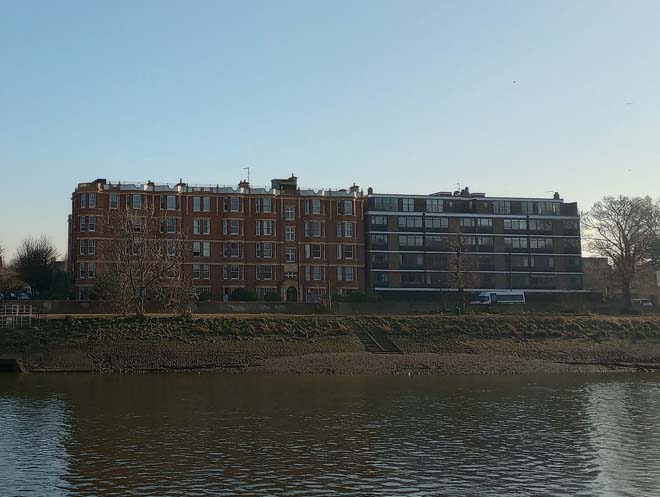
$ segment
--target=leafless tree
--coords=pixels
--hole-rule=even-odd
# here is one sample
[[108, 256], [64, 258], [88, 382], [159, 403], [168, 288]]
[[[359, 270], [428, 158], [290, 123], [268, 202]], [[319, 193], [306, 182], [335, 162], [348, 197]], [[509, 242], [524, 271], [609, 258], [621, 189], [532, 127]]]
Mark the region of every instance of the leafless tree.
[[660, 253], [657, 249], [660, 236], [660, 204], [656, 203], [649, 197], [628, 197], [624, 196], [614, 197], [608, 196], [595, 203], [591, 210], [584, 215], [582, 221], [585, 232], [586, 245], [592, 251], [609, 259], [618, 278], [626, 305], [630, 307], [632, 303], [631, 289], [638, 271], [660, 261]]
[[188, 249], [181, 228], [174, 234], [165, 236], [165, 220], [159, 217], [153, 204], [149, 203], [141, 209], [119, 209], [110, 211], [101, 222], [104, 239], [100, 246], [104, 257], [104, 263], [99, 269], [97, 290], [99, 298], [109, 302], [123, 313], [140, 317], [144, 315], [146, 301], [150, 297], [163, 304], [167, 310], [184, 314], [191, 312], [194, 301], [196, 297], [192, 288], [192, 277], [185, 270], [184, 264]]
[[30, 285], [33, 293], [37, 295], [48, 293], [51, 284], [53, 271], [53, 264], [58, 256], [57, 250], [50, 239], [46, 235], [38, 238], [29, 237], [23, 240], [16, 251], [16, 255], [11, 265], [18, 275], [20, 279]]
[[448, 283], [451, 288], [455, 288], [458, 292], [461, 305], [465, 305], [465, 296], [464, 292], [466, 288], [476, 287], [478, 284], [476, 280], [477, 276], [476, 269], [477, 264], [475, 255], [469, 253], [472, 247], [468, 242], [468, 238], [461, 233], [451, 236], [449, 243], [449, 247], [452, 253], [448, 259]]

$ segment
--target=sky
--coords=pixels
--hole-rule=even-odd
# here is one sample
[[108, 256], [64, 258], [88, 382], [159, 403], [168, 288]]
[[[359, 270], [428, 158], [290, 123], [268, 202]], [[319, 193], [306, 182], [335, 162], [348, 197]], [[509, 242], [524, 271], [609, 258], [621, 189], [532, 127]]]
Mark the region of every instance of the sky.
[[0, 242], [10, 257], [23, 237], [49, 235], [64, 256], [71, 194], [78, 183], [100, 178], [117, 181], [187, 182], [197, 184], [237, 184], [250, 166], [252, 185], [269, 185], [270, 179], [296, 173], [302, 186], [342, 188], [354, 183], [377, 192], [422, 194], [455, 189], [457, 184], [492, 195], [545, 197], [556, 191], [585, 210], [604, 195], [660, 195], [660, 3], [656, 0], [627, 2], [603, 0], [494, 1], [370, 1], [221, 1], [117, 0], [113, 2], [0, 0]]

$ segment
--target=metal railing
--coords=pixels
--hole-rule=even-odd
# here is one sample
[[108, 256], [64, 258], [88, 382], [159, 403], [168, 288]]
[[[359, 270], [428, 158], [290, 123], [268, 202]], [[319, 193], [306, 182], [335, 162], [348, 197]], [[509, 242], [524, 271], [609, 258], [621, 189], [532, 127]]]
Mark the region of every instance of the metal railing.
[[0, 305], [0, 329], [31, 328], [36, 317], [32, 305], [22, 304], [7, 304], [5, 305]]

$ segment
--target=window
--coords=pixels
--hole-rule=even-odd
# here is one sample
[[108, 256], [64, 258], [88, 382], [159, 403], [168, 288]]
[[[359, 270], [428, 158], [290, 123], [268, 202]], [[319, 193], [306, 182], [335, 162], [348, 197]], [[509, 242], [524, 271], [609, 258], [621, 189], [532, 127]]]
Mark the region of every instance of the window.
[[399, 228], [408, 229], [422, 229], [423, 219], [422, 217], [404, 216], [400, 216], [402, 217], [398, 217], [398, 224]]
[[383, 234], [372, 234], [371, 237], [371, 245], [374, 246], [385, 246], [385, 248], [388, 244], [388, 239], [387, 235]]
[[85, 255], [86, 253], [86, 240], [84, 239], [80, 239], [79, 242], [79, 254], [81, 255]]
[[116, 192], [111, 192], [110, 195], [110, 208], [112, 209], [116, 209], [118, 208], [119, 200], [119, 194]]
[[404, 212], [413, 212], [414, 210], [414, 199], [412, 198], [402, 198], [401, 201], [401, 210]]
[[511, 205], [510, 201], [501, 200], [497, 200], [495, 201], [494, 202], [494, 213], [497, 214], [510, 214], [511, 212]]
[[229, 268], [229, 279], [236, 280], [240, 279], [240, 266], [236, 265], [231, 265]]
[[578, 253], [580, 250], [580, 242], [579, 238], [564, 238], [563, 243], [564, 247], [564, 251], [567, 253]]
[[262, 199], [262, 212], [267, 213], [271, 213], [272, 211], [272, 199], [270, 198], [266, 198]]
[[579, 224], [578, 220], [572, 219], [573, 220], [568, 220], [564, 221], [563, 226], [565, 234], [566, 233], [571, 233], [576, 234], [579, 230]]
[[306, 221], [305, 224], [305, 236], [320, 237], [322, 236], [321, 221]]
[[201, 279], [210, 279], [210, 265], [208, 264], [202, 264], [201, 267]]
[[295, 241], [295, 227], [287, 227], [289, 226], [285, 227], [285, 240], [288, 241]]
[[528, 214], [532, 215], [535, 214], [534, 202], [527, 201], [523, 201], [525, 202], [522, 202], [522, 210], [523, 214]]
[[553, 246], [553, 242], [552, 238], [530, 238], [529, 243], [529, 249], [535, 249], [552, 250]]
[[273, 221], [269, 220], [264, 220], [263, 223], [263, 235], [265, 235], [269, 236], [273, 234]]
[[266, 258], [272, 258], [273, 256], [273, 243], [271, 242], [267, 242], [263, 243], [263, 257]]
[[343, 255], [344, 259], [347, 259], [352, 260], [354, 257], [354, 246], [352, 245], [343, 245]]
[[371, 221], [371, 225], [386, 226], [387, 224], [387, 216], [372, 216], [370, 217]]
[[554, 256], [531, 256], [531, 266], [535, 268], [546, 269], [554, 269]]
[[284, 274], [284, 278], [287, 279], [297, 279], [297, 272], [285, 272]]
[[426, 199], [426, 211], [428, 212], [435, 213], [439, 213], [444, 211], [444, 204], [443, 200], [439, 199]]
[[520, 268], [525, 268], [529, 267], [529, 256], [513, 255], [510, 259], [510, 265], [511, 267]]
[[529, 227], [530, 231], [547, 232], [552, 232], [552, 221], [548, 220], [529, 220]]
[[448, 223], [448, 218], [442, 217], [426, 217], [425, 220], [426, 228], [433, 229], [448, 229], [449, 221]]
[[337, 214], [340, 215], [353, 215], [353, 202], [350, 200], [346, 200], [342, 201], [338, 201], [337, 204]]
[[295, 207], [291, 206], [287, 206], [285, 209], [285, 220], [295, 220]]
[[193, 242], [193, 257], [211, 257], [211, 242]]
[[89, 216], [88, 221], [88, 231], [90, 232], [94, 232], [96, 227], [96, 217], [94, 216]]
[[207, 197], [203, 197], [203, 211], [206, 212], [210, 212], [211, 208], [211, 201], [210, 197], [206, 196]]
[[86, 274], [86, 270], [85, 263], [81, 263], [79, 266], [79, 278], [81, 279], [85, 279]]
[[354, 279], [354, 268], [352, 267], [346, 267], [345, 270], [345, 281], [353, 281]]
[[285, 250], [285, 256], [286, 262], [295, 262], [296, 260], [296, 249], [292, 247], [286, 247]]
[[488, 246], [492, 247], [494, 243], [494, 240], [492, 236], [478, 236], [477, 238], [476, 236], [477, 245], [482, 246]]
[[504, 219], [504, 230], [511, 231], [509, 230], [520, 231], [525, 231], [527, 228], [527, 221], [523, 219]]
[[177, 219], [175, 218], [167, 218], [167, 232], [170, 233], [174, 233], [176, 232], [177, 224]]
[[527, 238], [522, 238], [504, 237], [504, 244], [507, 249], [526, 249], [528, 246], [527, 242]]
[[82, 208], [86, 208], [87, 206], [87, 195], [86, 193], [82, 193], [81, 195], [80, 193], [80, 207]]
[[79, 218], [79, 222], [80, 232], [85, 232], [86, 230], [86, 216], [80, 216]]
[[336, 227], [336, 234], [337, 238], [341, 238], [342, 236], [342, 224], [341, 222], [337, 222]]
[[96, 193], [92, 193], [94, 192], [90, 193], [89, 194], [89, 207], [92, 208], [96, 208]]
[[322, 274], [321, 267], [319, 266], [313, 266], [312, 269], [312, 278], [314, 281], [318, 281], [322, 279]]
[[398, 202], [397, 198], [393, 197], [375, 197], [374, 200], [374, 210], [395, 212], [398, 211]]
[[96, 240], [94, 239], [89, 239], [88, 242], [88, 254], [91, 255], [95, 255], [96, 253]]
[[537, 209], [538, 215], [560, 215], [560, 205], [556, 202], [537, 202]]
[[372, 254], [371, 259], [372, 265], [375, 266], [383, 266], [387, 267], [388, 263], [388, 256], [385, 254], [379, 253], [375, 253], [377, 254]]
[[311, 257], [314, 259], [320, 259], [322, 256], [322, 246], [317, 244], [312, 244], [311, 247]]
[[423, 237], [419, 235], [399, 235], [399, 240], [400, 246], [404, 247], [419, 247], [423, 246]]
[[344, 226], [344, 236], [347, 238], [352, 238], [353, 236], [353, 223], [345, 223]]
[[203, 218], [201, 219], [193, 219], [193, 233], [196, 234], [208, 235], [210, 232], [210, 220]]
[[426, 244], [429, 249], [440, 250], [446, 250], [449, 246], [449, 237], [446, 235], [428, 235], [426, 238]]
[[240, 220], [234, 219], [228, 220], [223, 220], [223, 234], [238, 235], [240, 234]]
[[342, 280], [343, 272], [343, 268], [339, 266], [337, 268], [337, 281], [341, 281]]
[[175, 195], [167, 195], [166, 198], [166, 206], [167, 210], [176, 210], [177, 208], [177, 199]]
[[460, 218], [460, 226], [463, 227], [475, 227], [477, 224], [477, 219], [473, 218]]
[[374, 276], [376, 282], [382, 284], [388, 284], [389, 282], [389, 273], [385, 272], [376, 272], [375, 271]]
[[199, 212], [201, 209], [201, 198], [197, 196], [193, 197], [193, 211], [195, 212]]
[[423, 266], [424, 264], [423, 256], [420, 254], [400, 254], [399, 257], [400, 266], [404, 267], [409, 266], [407, 267], [414, 266]]
[[322, 213], [321, 210], [321, 203], [320, 199], [308, 199], [306, 200], [305, 201], [305, 214], [313, 214], [318, 215]]
[[193, 267], [193, 279], [200, 279], [201, 277], [201, 265], [199, 264], [194, 264]]
[[230, 245], [230, 257], [240, 257], [241, 247], [240, 243], [236, 242], [231, 242]]
[[142, 207], [142, 195], [140, 194], [133, 194], [132, 197], [132, 205], [133, 209], [141, 209]]
[[492, 228], [492, 218], [478, 218], [476, 219], [477, 223], [478, 228]]
[[273, 265], [260, 265], [256, 267], [256, 280], [273, 280]]
[[198, 298], [198, 300], [210, 300], [211, 296], [211, 287], [194, 287], [193, 289], [195, 294]]
[[240, 212], [240, 198], [238, 197], [231, 197], [230, 200], [230, 210], [233, 212]]

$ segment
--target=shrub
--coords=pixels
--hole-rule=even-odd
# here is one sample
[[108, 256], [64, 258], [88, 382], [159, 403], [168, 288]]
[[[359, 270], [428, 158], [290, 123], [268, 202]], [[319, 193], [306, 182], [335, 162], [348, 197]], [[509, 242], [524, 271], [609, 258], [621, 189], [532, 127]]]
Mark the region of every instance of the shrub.
[[255, 291], [243, 288], [237, 288], [231, 293], [229, 300], [234, 301], [257, 301], [258, 297]]
[[271, 293], [266, 293], [264, 296], [264, 301], [269, 302], [281, 302], [282, 298], [280, 294], [276, 292], [269, 292]]

